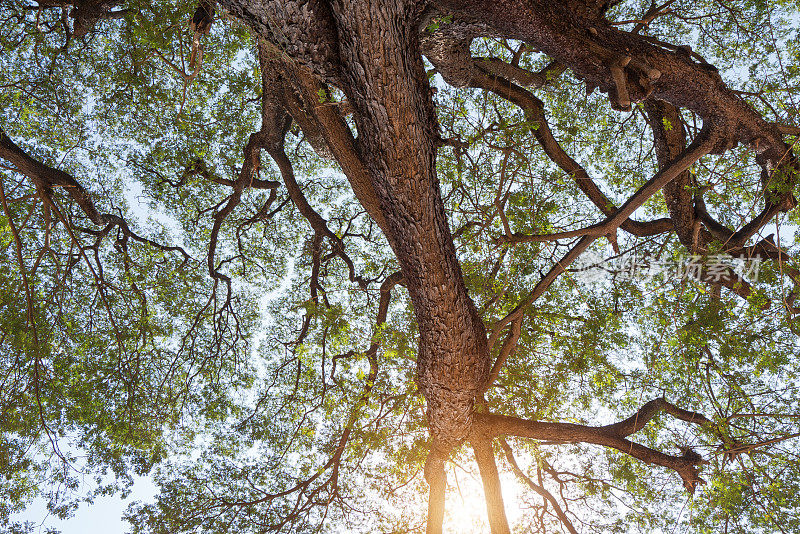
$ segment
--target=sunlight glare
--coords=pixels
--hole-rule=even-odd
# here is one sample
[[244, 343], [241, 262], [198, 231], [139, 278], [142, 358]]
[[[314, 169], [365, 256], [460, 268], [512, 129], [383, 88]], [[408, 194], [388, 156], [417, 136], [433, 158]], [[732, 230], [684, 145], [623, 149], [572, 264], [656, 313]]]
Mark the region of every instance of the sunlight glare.
[[[477, 472], [473, 474], [457, 467], [448, 471], [448, 486], [444, 526], [444, 532], [450, 534], [483, 534], [489, 532], [486, 506], [481, 481]], [[518, 481], [514, 477], [502, 472], [500, 476], [506, 514], [511, 527], [521, 519], [521, 511], [518, 504]]]

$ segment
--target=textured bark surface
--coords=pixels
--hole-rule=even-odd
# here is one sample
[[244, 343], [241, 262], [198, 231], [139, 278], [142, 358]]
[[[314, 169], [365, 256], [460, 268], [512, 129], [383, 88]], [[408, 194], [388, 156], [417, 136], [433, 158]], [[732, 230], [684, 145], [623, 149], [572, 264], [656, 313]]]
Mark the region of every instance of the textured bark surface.
[[[307, 87], [290, 112], [301, 126], [313, 132], [316, 126], [353, 185], [358, 197], [381, 226], [400, 263], [419, 326], [418, 383], [428, 403], [430, 429], [439, 449], [446, 450], [465, 438], [469, 432], [475, 396], [487, 378], [490, 365], [484, 325], [466, 291], [444, 209], [435, 169], [438, 129], [417, 39], [417, 7], [414, 2], [377, 5], [355, 1], [343, 1], [324, 6], [320, 3], [246, 2], [221, 2], [263, 36], [271, 41], [279, 53], [300, 64], [291, 75], [285, 58], [277, 57], [272, 63], [299, 93], [312, 81], [302, 74], [302, 67], [324, 79], [333, 79], [349, 98], [359, 136], [349, 140], [345, 128], [335, 131], [335, 119], [322, 117], [317, 105], [307, 100], [314, 88]], [[283, 34], [293, 36], [290, 43], [274, 37], [284, 27]], [[284, 103], [290, 103], [295, 96], [284, 92]], [[355, 150], [359, 163], [348, 160]], [[340, 146], [352, 142], [352, 150]]]
[[328, 79], [336, 79], [339, 65], [336, 32], [327, 2], [323, 0], [263, 1], [220, 0], [220, 6], [249, 26], [257, 34], [267, 39], [292, 58], [314, 68], [315, 72]]
[[680, 53], [675, 47], [616, 29], [600, 16], [600, 11], [584, 8], [586, 2], [573, 1], [551, 2], [544, 0], [468, 0], [436, 2], [442, 8], [457, 14], [466, 21], [476, 21], [479, 27], [491, 27], [493, 33], [524, 41], [568, 67], [588, 84], [610, 94], [612, 104], [622, 109], [626, 107], [619, 102], [619, 83], [615, 82], [614, 67], [621, 65], [629, 100], [628, 104], [648, 98], [655, 98], [695, 112], [713, 129], [716, 138], [715, 153], [720, 153], [741, 142], [757, 149], [759, 163], [769, 170], [775, 168], [785, 157], [789, 148], [776, 126], [767, 122], [744, 101], [724, 85], [716, 69], [706, 64], [697, 62], [689, 55]]
[[[645, 102], [645, 107], [653, 132], [656, 153], [660, 168], [668, 165], [686, 146], [686, 132], [678, 111], [674, 106], [662, 101], [652, 99]], [[666, 203], [675, 231], [683, 245], [695, 253], [700, 245], [694, 235], [696, 218], [694, 208], [694, 191], [690, 171], [685, 171], [663, 188]]]
[[379, 7], [362, 2], [336, 2], [334, 9], [340, 36], [344, 86], [355, 111], [359, 149], [367, 166], [387, 224], [385, 232], [402, 268], [414, 307], [419, 328], [418, 381], [428, 403], [429, 421], [434, 438], [451, 445], [467, 436], [470, 427], [473, 399], [488, 374], [490, 364], [484, 327], [465, 288], [445, 213], [435, 169], [437, 126], [417, 40], [415, 6], [398, 3]]

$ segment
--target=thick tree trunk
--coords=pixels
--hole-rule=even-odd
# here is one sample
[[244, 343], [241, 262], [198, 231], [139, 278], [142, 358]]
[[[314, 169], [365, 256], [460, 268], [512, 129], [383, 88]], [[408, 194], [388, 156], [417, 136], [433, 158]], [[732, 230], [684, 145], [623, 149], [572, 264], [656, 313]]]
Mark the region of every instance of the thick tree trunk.
[[484, 327], [466, 290], [445, 213], [435, 169], [437, 126], [417, 40], [416, 15], [413, 5], [378, 6], [352, 0], [333, 3], [340, 40], [347, 45], [340, 47], [344, 84], [354, 108], [360, 150], [371, 175], [387, 224], [384, 230], [401, 266], [414, 306], [419, 328], [418, 381], [428, 403], [431, 434], [447, 448], [467, 436], [471, 423], [473, 399], [488, 374], [489, 360]]
[[273, 40], [287, 54], [322, 78], [333, 81], [345, 92], [353, 108], [358, 135], [355, 147], [367, 172], [383, 219], [381, 226], [400, 263], [419, 326], [418, 382], [428, 404], [428, 419], [436, 450], [444, 452], [465, 438], [471, 426], [474, 398], [486, 379], [490, 364], [484, 327], [466, 290], [444, 209], [435, 168], [438, 129], [417, 39], [417, 3], [391, 2], [379, 5], [357, 0], [329, 2], [263, 2], [226, 0], [221, 3], [267, 38]]
[[[427, 403], [428, 422], [433, 441], [425, 472], [430, 488], [428, 533], [441, 532], [446, 488], [444, 462], [451, 449], [468, 435], [472, 424], [474, 400], [488, 377], [490, 363], [485, 328], [466, 290], [446, 216], [435, 168], [438, 128], [417, 37], [417, 8], [415, 2], [393, 2], [379, 5], [357, 0], [343, 0], [331, 2], [265, 2], [226, 0], [222, 3], [297, 63], [343, 90], [352, 106], [358, 134], [354, 150], [360, 157], [360, 165], [349, 161], [340, 161], [360, 199], [371, 199], [365, 206], [382, 228], [398, 260], [413, 303], [419, 330], [417, 380]], [[334, 154], [353, 140], [348, 131], [333, 135], [332, 123], [318, 113], [311, 112], [325, 131], [322, 135]], [[364, 186], [363, 168], [371, 184]]]

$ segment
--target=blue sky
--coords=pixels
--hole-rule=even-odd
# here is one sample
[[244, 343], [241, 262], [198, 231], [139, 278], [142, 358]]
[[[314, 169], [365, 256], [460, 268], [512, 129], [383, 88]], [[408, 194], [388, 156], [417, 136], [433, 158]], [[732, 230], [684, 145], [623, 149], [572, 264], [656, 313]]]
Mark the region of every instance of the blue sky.
[[115, 534], [129, 532], [130, 524], [121, 520], [121, 516], [130, 503], [137, 500], [150, 500], [158, 490], [149, 477], [137, 477], [129, 497], [123, 500], [116, 496], [102, 497], [95, 499], [94, 504], [90, 505], [84, 503], [69, 520], [63, 521], [48, 513], [43, 499], [36, 499], [27, 509], [24, 513], [12, 516], [12, 520], [32, 522], [35, 526], [34, 532], [44, 534], [49, 529], [56, 529], [65, 534]]

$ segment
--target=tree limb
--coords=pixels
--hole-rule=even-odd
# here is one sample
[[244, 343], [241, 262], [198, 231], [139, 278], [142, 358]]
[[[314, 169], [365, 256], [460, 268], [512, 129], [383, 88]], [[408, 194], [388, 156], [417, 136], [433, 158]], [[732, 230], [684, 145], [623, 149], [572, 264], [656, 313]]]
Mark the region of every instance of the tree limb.
[[[613, 204], [594, 182], [586, 170], [565, 152], [553, 135], [545, 117], [543, 103], [530, 92], [514, 83], [504, 75], [513, 75], [522, 81], [529, 81], [516, 71], [524, 70], [496, 59], [488, 61], [469, 55], [469, 43], [471, 39], [466, 38], [459, 41], [457, 35], [458, 29], [449, 25], [429, 36], [425, 35], [422, 40], [424, 52], [449, 83], [461, 84], [490, 91], [520, 107], [533, 126], [530, 130], [549, 158], [574, 179], [577, 186], [605, 215], [612, 215], [616, 209]], [[668, 231], [672, 226], [667, 218], [644, 223], [631, 219], [621, 223], [622, 229], [634, 235], [643, 237]], [[523, 236], [503, 236], [501, 240], [509, 242], [522, 242]], [[552, 239], [544, 238], [540, 241], [547, 241]]]
[[504, 326], [521, 317], [528, 306], [540, 297], [566, 268], [576, 260], [598, 236], [604, 235], [616, 228], [649, 198], [703, 156], [709, 153], [715, 142], [714, 137], [704, 129], [686, 150], [668, 166], [662, 169], [623, 204], [614, 214], [601, 223], [587, 227], [592, 231], [583, 236], [580, 241], [555, 265], [550, 270], [537, 284], [527, 297], [514, 308], [510, 313], [493, 325], [490, 340], [490, 345]]
[[479, 469], [483, 485], [484, 497], [491, 530], [491, 534], [511, 534], [505, 511], [500, 482], [491, 440], [485, 438], [479, 434], [473, 433], [469, 440], [472, 446]]
[[551, 504], [558, 518], [570, 534], [578, 534], [576, 529], [559, 504], [553, 495], [542, 486], [533, 482], [522, 470], [518, 464], [510, 446], [505, 438], [500, 437], [499, 442], [505, 454], [506, 459], [516, 476], [526, 484], [530, 488], [542, 496], [545, 500]]
[[126, 220], [116, 215], [99, 213], [90, 194], [77, 180], [67, 173], [58, 169], [51, 167], [35, 159], [13, 142], [4, 130], [0, 127], [0, 157], [12, 163], [20, 173], [28, 177], [36, 188], [38, 194], [47, 202], [51, 197], [53, 188], [59, 187], [64, 189], [67, 194], [81, 209], [91, 222], [99, 226], [107, 227], [103, 232], [107, 233], [112, 227], [118, 227], [124, 235], [134, 240], [166, 252], [178, 252], [183, 256], [184, 262], [189, 260], [190, 256], [182, 247], [162, 245], [152, 240], [140, 236], [131, 230]]
[[635, 415], [621, 422], [601, 427], [594, 427], [569, 423], [556, 423], [533, 421], [501, 415], [480, 413], [475, 415], [475, 431], [488, 438], [510, 435], [564, 443], [587, 443], [601, 445], [619, 450], [649, 464], [659, 465], [674, 470], [680, 475], [687, 490], [693, 493], [697, 485], [703, 482], [698, 473], [698, 467], [705, 461], [693, 451], [679, 457], [665, 454], [626, 439], [630, 434], [639, 430], [656, 414], [662, 412], [669, 413], [680, 419], [699, 424], [710, 424], [702, 415], [680, 409], [660, 398], [647, 404]]

